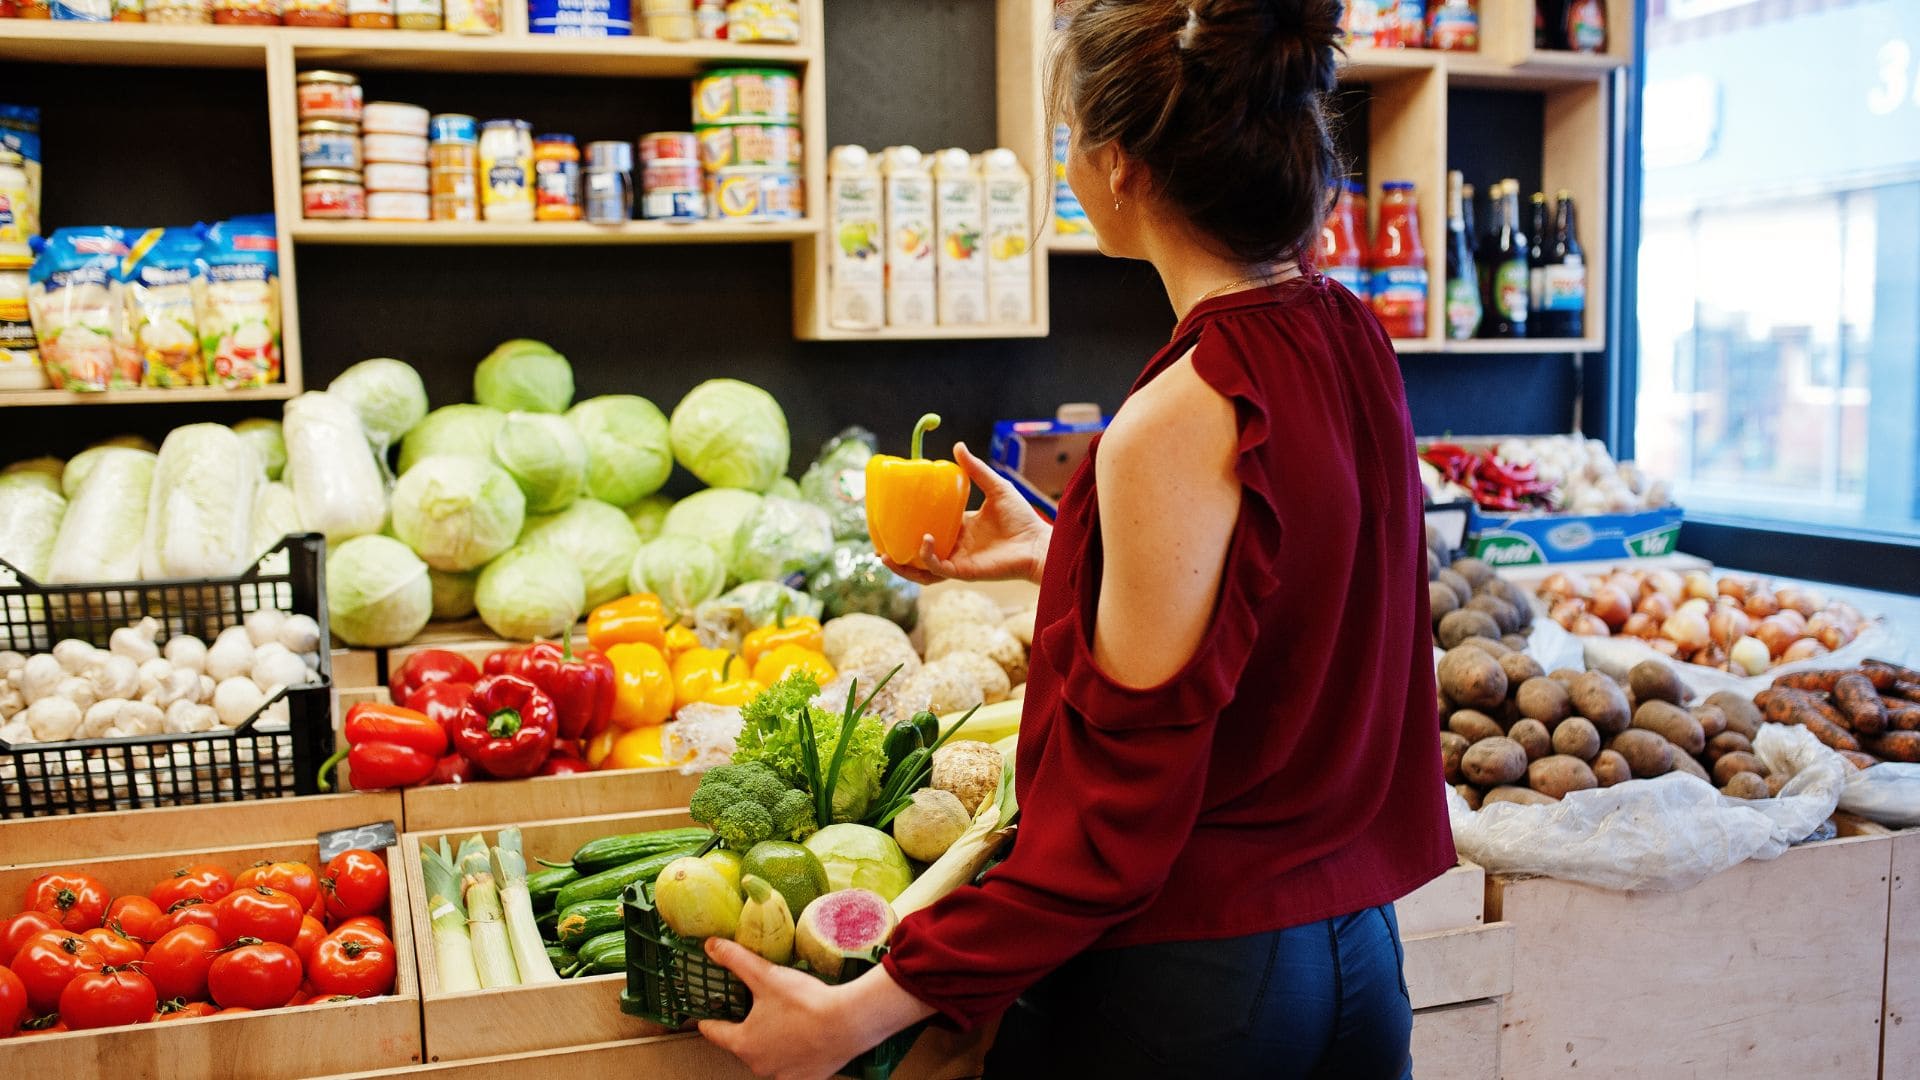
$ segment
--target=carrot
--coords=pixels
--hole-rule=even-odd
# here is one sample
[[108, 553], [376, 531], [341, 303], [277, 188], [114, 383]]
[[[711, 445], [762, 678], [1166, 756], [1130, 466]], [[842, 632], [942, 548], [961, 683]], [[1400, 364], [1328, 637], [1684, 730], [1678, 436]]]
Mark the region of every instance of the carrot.
[[1820, 693], [1830, 693], [1840, 678], [1851, 673], [1843, 669], [1822, 669], [1794, 672], [1780, 675], [1774, 681], [1773, 686], [1786, 689]]
[[1920, 762], [1920, 732], [1910, 731], [1894, 731], [1871, 737], [1867, 744], [1869, 750], [1882, 759], [1899, 762]]
[[1920, 731], [1920, 705], [1900, 699], [1881, 698], [1886, 711], [1888, 726], [1890, 730], [1905, 731]]
[[1860, 751], [1838, 751], [1839, 755], [1855, 769], [1866, 769], [1879, 763], [1878, 759], [1867, 753]]
[[1870, 680], [1861, 673], [1845, 673], [1835, 681], [1832, 691], [1834, 704], [1852, 730], [1865, 735], [1877, 734], [1886, 730], [1888, 721], [1887, 712]]

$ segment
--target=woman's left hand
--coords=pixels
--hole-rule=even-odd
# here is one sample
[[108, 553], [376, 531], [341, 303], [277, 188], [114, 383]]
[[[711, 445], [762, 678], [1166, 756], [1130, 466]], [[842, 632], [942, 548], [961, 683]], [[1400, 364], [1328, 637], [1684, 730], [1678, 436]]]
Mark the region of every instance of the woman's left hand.
[[705, 942], [708, 956], [737, 975], [753, 994], [753, 1005], [747, 1020], [738, 1023], [710, 1020], [699, 1023], [700, 1032], [710, 1041], [738, 1057], [755, 1075], [783, 1080], [825, 1080], [870, 1046], [847, 1006], [847, 987], [832, 986], [809, 974], [774, 964], [732, 941], [712, 937]]

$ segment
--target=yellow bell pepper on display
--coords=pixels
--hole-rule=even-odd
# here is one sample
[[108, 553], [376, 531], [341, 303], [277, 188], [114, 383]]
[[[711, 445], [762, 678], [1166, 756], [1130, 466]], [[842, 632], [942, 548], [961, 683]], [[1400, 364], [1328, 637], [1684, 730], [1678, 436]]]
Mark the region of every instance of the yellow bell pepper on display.
[[612, 745], [610, 753], [601, 767], [607, 769], [657, 768], [668, 765], [662, 743], [662, 727], [657, 725], [622, 732]]
[[757, 667], [759, 659], [766, 653], [783, 646], [794, 645], [819, 653], [824, 649], [823, 627], [817, 619], [805, 616], [785, 617], [785, 600], [782, 599], [775, 622], [745, 634], [741, 651], [742, 658], [751, 666]]
[[750, 671], [745, 662], [724, 650], [697, 646], [680, 654], [672, 663], [672, 685], [675, 711], [691, 703], [712, 701], [710, 694], [721, 684], [750, 680]]
[[699, 638], [692, 628], [683, 624], [676, 624], [666, 630], [664, 654], [670, 663], [681, 654], [700, 645]]
[[816, 649], [794, 644], [776, 646], [760, 655], [753, 666], [752, 679], [764, 686], [772, 685], [796, 670], [804, 670], [812, 674], [818, 683], [824, 685], [835, 679], [836, 671], [824, 655]]
[[758, 681], [748, 678], [737, 678], [719, 684], [710, 689], [702, 700], [704, 703], [722, 706], [743, 707], [765, 690], [765, 686]]
[[632, 642], [610, 646], [605, 653], [615, 672], [615, 695], [611, 720], [614, 727], [628, 729], [657, 725], [668, 719], [676, 706], [673, 675], [665, 658], [654, 645]]
[[588, 741], [585, 751], [585, 759], [590, 766], [596, 769], [607, 767], [603, 764], [607, 759], [615, 742], [625, 733], [625, 729], [610, 726]]
[[588, 639], [593, 648], [605, 653], [615, 646], [628, 643], [642, 643], [662, 650], [666, 646], [665, 635], [668, 622], [663, 605], [657, 596], [645, 593], [636, 593], [597, 607], [588, 615], [587, 628]]

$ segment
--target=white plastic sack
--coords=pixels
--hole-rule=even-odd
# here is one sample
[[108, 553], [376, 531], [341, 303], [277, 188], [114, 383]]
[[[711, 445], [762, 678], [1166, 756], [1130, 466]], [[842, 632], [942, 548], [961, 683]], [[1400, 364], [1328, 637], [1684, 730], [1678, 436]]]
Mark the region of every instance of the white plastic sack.
[[[1881, 763], [1862, 770], [1846, 769], [1837, 808], [1885, 825], [1902, 828], [1920, 825], [1920, 764]], [[1789, 771], [1793, 762], [1782, 762]], [[1768, 766], [1779, 771], [1771, 760]]]
[[253, 563], [252, 526], [256, 494], [264, 479], [264, 469], [251, 442], [221, 424], [201, 423], [175, 428], [163, 441], [153, 473], [141, 559], [143, 576], [150, 579], [222, 577], [240, 573]]
[[323, 533], [333, 546], [357, 536], [378, 533], [384, 525], [387, 509], [387, 494], [379, 468], [357, 414], [343, 401], [319, 391], [300, 394], [284, 407], [283, 432], [288, 461], [284, 476], [294, 492], [299, 519], [305, 529]]
[[1584, 670], [1588, 665], [1584, 656], [1583, 639], [1574, 636], [1543, 613], [1538, 613], [1529, 634], [1526, 652], [1547, 672], [1563, 669]]
[[1551, 807], [1493, 803], [1475, 813], [1451, 788], [1447, 794], [1456, 848], [1461, 855], [1493, 871], [1541, 874], [1618, 890], [1680, 891], [1749, 859], [1773, 859], [1809, 835], [1833, 814], [1847, 765], [1803, 728], [1768, 724], [1755, 737], [1755, 752], [1770, 769], [1788, 771], [1793, 777], [1776, 798], [1750, 801], [1728, 798], [1691, 774], [1680, 773], [1572, 793]]
[[1586, 666], [1623, 679], [1634, 665], [1646, 659], [1658, 659], [1672, 667], [1682, 682], [1702, 698], [1723, 689], [1750, 697], [1771, 686], [1780, 675], [1798, 671], [1854, 668], [1870, 657], [1903, 664], [1910, 659], [1906, 640], [1881, 618], [1869, 621], [1857, 638], [1839, 650], [1803, 661], [1779, 665], [1757, 676], [1745, 677], [1667, 658], [1635, 637], [1574, 638], [1583, 645]]
[[155, 469], [156, 455], [140, 450], [118, 447], [112, 454], [103, 454], [75, 494], [62, 521], [47, 570], [47, 580], [54, 583], [131, 581], [140, 577], [142, 541], [146, 525], [149, 493]]

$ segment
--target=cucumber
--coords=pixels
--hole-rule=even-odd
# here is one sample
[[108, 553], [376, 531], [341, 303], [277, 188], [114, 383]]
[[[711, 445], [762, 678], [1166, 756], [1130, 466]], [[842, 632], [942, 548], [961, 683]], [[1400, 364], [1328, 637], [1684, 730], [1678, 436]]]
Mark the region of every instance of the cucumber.
[[613, 930], [598, 935], [584, 942], [577, 952], [577, 961], [585, 966], [580, 975], [594, 975], [624, 972], [626, 968], [626, 944], [624, 930]]
[[607, 837], [587, 842], [574, 853], [572, 860], [574, 868], [583, 876], [592, 875], [670, 850], [706, 841], [713, 834], [705, 828], [679, 828]]
[[549, 943], [546, 947], [547, 956], [556, 971], [563, 971], [577, 963], [576, 955], [570, 950], [561, 946]]
[[668, 864], [679, 858], [698, 854], [705, 843], [687, 845], [632, 861], [620, 866], [578, 879], [562, 888], [554, 901], [556, 908], [563, 912], [584, 900], [617, 900], [625, 886], [641, 881], [652, 882]]
[[528, 874], [526, 880], [533, 907], [536, 912], [545, 912], [553, 909], [553, 901], [561, 889], [579, 878], [581, 873], [572, 866], [539, 870]]
[[611, 930], [620, 929], [623, 924], [621, 900], [613, 899], [581, 901], [561, 911], [556, 928], [557, 941], [564, 947], [576, 948], [588, 939]]

